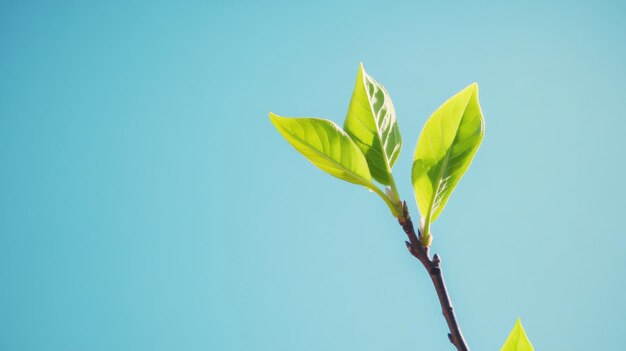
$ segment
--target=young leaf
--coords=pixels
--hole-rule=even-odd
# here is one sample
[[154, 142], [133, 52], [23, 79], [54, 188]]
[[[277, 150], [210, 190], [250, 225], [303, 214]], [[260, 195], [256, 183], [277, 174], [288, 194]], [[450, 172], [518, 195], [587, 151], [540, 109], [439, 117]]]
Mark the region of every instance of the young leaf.
[[500, 351], [534, 351], [533, 347], [526, 335], [525, 331], [522, 326], [521, 321], [518, 319], [513, 329], [509, 335]]
[[388, 93], [383, 86], [367, 74], [361, 63], [355, 86], [344, 125], [345, 130], [355, 142], [367, 159], [369, 169], [374, 179], [384, 185], [390, 185], [395, 189], [391, 172], [392, 167], [400, 153], [402, 142], [398, 125], [396, 119], [394, 107]]
[[345, 132], [332, 121], [316, 118], [296, 118], [280, 117], [270, 112], [270, 120], [287, 141], [317, 167], [334, 176], [343, 180], [368, 187], [371, 183], [371, 176], [364, 156]]
[[399, 216], [398, 211], [390, 200], [372, 181], [365, 157], [349, 136], [338, 126], [331, 121], [317, 118], [293, 118], [283, 117], [270, 113], [270, 120], [287, 141], [313, 164], [324, 171], [340, 179], [366, 187], [378, 194], [386, 203], [395, 217]]
[[478, 88], [476, 82], [464, 89], [442, 104], [428, 119], [420, 135], [414, 155], [414, 160], [412, 170], [412, 180], [418, 206], [421, 214], [424, 219], [424, 226], [422, 234], [425, 246], [430, 244], [430, 224], [438, 218], [453, 190], [469, 166], [482, 140], [484, 133], [484, 122], [478, 98]]
[[398, 216], [399, 212], [391, 201], [372, 181], [372, 176], [369, 171], [365, 157], [346, 133], [337, 125], [329, 120], [318, 118], [297, 118], [281, 117], [270, 112], [270, 119], [276, 128], [290, 144], [316, 166], [322, 170], [340, 179], [363, 186], [373, 191], [384, 200], [394, 217]]

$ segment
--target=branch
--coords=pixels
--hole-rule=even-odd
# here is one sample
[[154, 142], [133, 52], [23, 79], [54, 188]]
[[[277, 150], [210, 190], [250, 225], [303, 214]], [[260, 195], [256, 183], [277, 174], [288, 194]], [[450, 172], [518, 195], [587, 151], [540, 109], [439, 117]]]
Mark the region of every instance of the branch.
[[409, 240], [405, 242], [408, 249], [411, 254], [420, 261], [429, 274], [437, 293], [442, 310], [450, 331], [448, 338], [458, 351], [469, 351], [469, 349], [456, 319], [455, 313], [449, 296], [447, 290], [441, 269], [441, 259], [436, 253], [431, 260], [429, 256], [429, 247], [421, 244], [419, 233], [416, 234], [412, 221], [409, 214], [406, 202], [403, 202], [403, 214], [398, 220]]

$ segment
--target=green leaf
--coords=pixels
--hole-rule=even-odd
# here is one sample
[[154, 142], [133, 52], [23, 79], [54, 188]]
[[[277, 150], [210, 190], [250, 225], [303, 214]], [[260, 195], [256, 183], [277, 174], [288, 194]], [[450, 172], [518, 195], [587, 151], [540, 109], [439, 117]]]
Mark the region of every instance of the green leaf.
[[355, 142], [365, 156], [371, 173], [375, 180], [384, 185], [391, 185], [395, 190], [395, 185], [392, 177], [391, 170], [401, 150], [402, 141], [391, 98], [383, 86], [367, 74], [361, 63], [355, 86], [344, 125], [345, 130]]
[[324, 171], [340, 179], [369, 188], [383, 198], [396, 217], [397, 211], [388, 198], [373, 182], [365, 157], [353, 141], [341, 128], [331, 121], [317, 118], [293, 118], [283, 117], [270, 113], [270, 120], [287, 141], [313, 164]]
[[364, 156], [345, 132], [332, 121], [316, 118], [294, 118], [280, 117], [270, 112], [271, 121], [287, 141], [317, 167], [336, 177], [349, 182], [369, 187], [371, 176]]
[[438, 218], [453, 190], [469, 166], [483, 138], [484, 132], [484, 122], [478, 98], [478, 86], [474, 82], [441, 105], [428, 119], [420, 135], [414, 155], [414, 160], [412, 170], [412, 180], [418, 206], [424, 221], [422, 235], [425, 245], [430, 245], [430, 224]]
[[501, 351], [534, 351], [533, 347], [526, 335], [524, 328], [523, 328], [520, 320], [518, 319], [514, 327], [501, 349]]

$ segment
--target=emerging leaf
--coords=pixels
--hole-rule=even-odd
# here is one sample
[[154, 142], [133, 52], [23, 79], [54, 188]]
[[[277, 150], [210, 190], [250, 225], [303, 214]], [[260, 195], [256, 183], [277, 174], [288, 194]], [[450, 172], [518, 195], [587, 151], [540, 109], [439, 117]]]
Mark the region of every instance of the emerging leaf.
[[438, 218], [453, 190], [469, 166], [483, 138], [484, 132], [484, 122], [478, 98], [478, 88], [475, 82], [452, 97], [439, 107], [428, 119], [420, 135], [414, 155], [414, 160], [412, 170], [412, 181], [418, 206], [424, 221], [423, 239], [425, 245], [430, 245], [430, 224]]
[[513, 329], [509, 335], [500, 351], [534, 351], [534, 349], [527, 337], [525, 331], [522, 326], [521, 321], [518, 319]]
[[371, 173], [374, 179], [384, 185], [392, 185], [393, 181], [391, 170], [400, 152], [402, 144], [401, 136], [397, 122], [393, 105], [388, 93], [383, 86], [367, 74], [361, 63], [355, 86], [344, 125], [345, 130], [355, 142], [365, 156]]
[[371, 183], [371, 176], [364, 156], [347, 134], [338, 126], [331, 121], [317, 118], [296, 118], [280, 117], [270, 112], [270, 120], [278, 130], [289, 143], [312, 163], [319, 168], [336, 177], [349, 182], [369, 187]]
[[364, 186], [376, 193], [383, 199], [395, 217], [400, 214], [391, 201], [372, 181], [372, 177], [369, 171], [366, 159], [354, 142], [341, 128], [331, 121], [317, 118], [293, 118], [283, 117], [270, 113], [270, 120], [287, 141], [313, 164], [324, 171], [340, 179], [356, 184]]

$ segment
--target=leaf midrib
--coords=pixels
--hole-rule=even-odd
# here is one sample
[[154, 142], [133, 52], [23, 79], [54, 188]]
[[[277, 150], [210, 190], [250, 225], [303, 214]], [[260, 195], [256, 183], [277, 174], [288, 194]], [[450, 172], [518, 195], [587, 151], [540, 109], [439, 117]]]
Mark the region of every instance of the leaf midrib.
[[[364, 181], [362, 185], [371, 184], [371, 181], [353, 172], [352, 170], [348, 169], [340, 163], [337, 162], [327, 155], [311, 146], [311, 145], [304, 140], [299, 137], [292, 134], [293, 138], [295, 139], [308, 149], [312, 151], [319, 156], [321, 156], [326, 159], [339, 166], [338, 168], [345, 171], [354, 177], [355, 179]], [[320, 136], [316, 134], [318, 138]]]
[[[387, 176], [389, 179], [391, 176], [391, 169], [386, 151], [385, 145], [383, 144], [382, 137], [380, 134], [380, 130], [377, 122], [371, 99], [370, 100], [370, 95], [367, 89], [367, 74], [364, 70], [362, 71], [363, 77], [363, 87], [365, 91], [365, 94], [368, 100], [368, 106], [373, 118], [376, 131], [376, 136], [378, 140], [382, 153], [381, 151], [385, 165]], [[383, 90], [383, 96], [387, 92]], [[379, 84], [378, 82], [372, 79], [375, 83]], [[393, 128], [390, 122], [390, 129]]]
[[[431, 223], [432, 214], [434, 209], [434, 203], [441, 186], [441, 181], [446, 171], [448, 163], [451, 153], [453, 146], [451, 146], [446, 153], [443, 165], [442, 164], [441, 170], [436, 181], [437, 186], [431, 197], [431, 200], [429, 205], [427, 217], [426, 219], [427, 225]], [[452, 141], [456, 140], [456, 136], [459, 133], [455, 133], [455, 139]]]
[[430, 202], [425, 226], [429, 226], [431, 222], [432, 215], [434, 211], [434, 204], [441, 187], [441, 182], [446, 174], [448, 163], [458, 137], [459, 133], [460, 126], [465, 118], [465, 112], [471, 100], [471, 95], [470, 97], [465, 105], [463, 110], [463, 114], [460, 119], [455, 129], [454, 137], [449, 147], [446, 152], [444, 162], [442, 166], [441, 170], [436, 181], [437, 185]]

